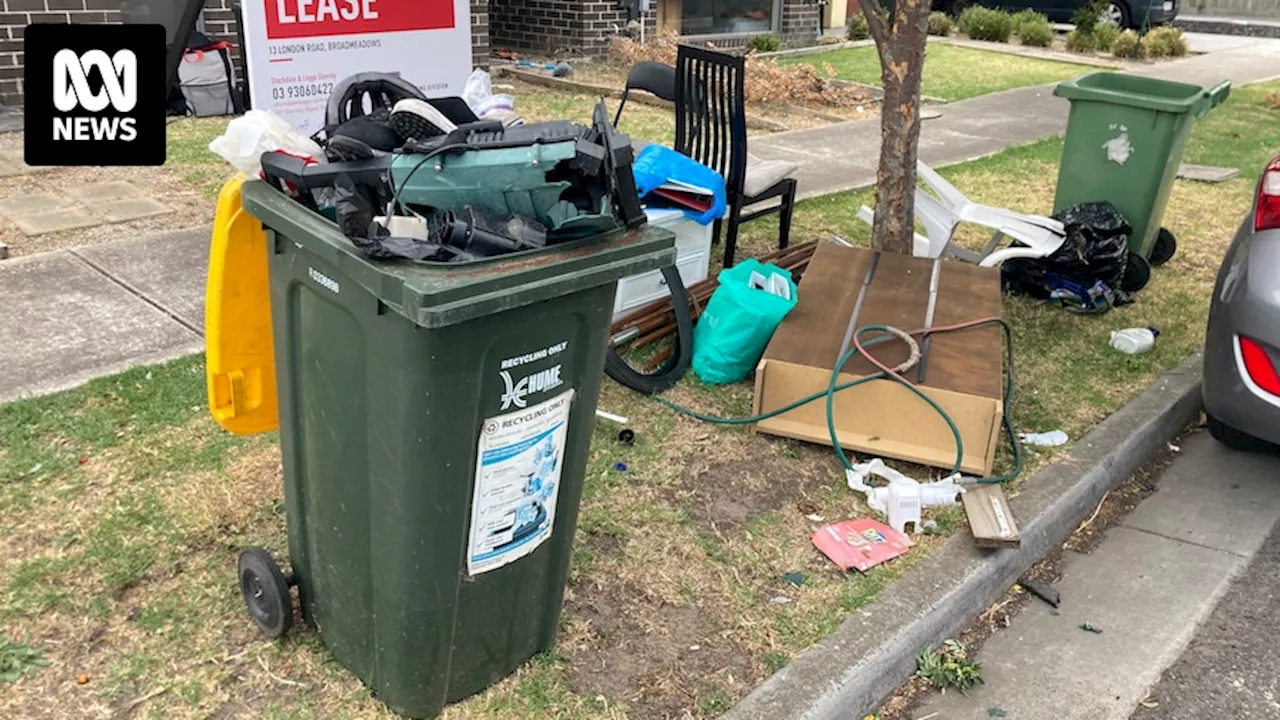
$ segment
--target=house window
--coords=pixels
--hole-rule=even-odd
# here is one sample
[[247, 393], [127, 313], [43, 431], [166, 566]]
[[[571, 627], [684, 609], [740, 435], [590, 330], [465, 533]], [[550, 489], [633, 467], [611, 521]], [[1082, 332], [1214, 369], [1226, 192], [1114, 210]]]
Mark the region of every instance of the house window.
[[682, 0], [680, 32], [684, 35], [696, 35], [769, 32], [775, 30], [781, 13], [779, 6], [782, 0]]

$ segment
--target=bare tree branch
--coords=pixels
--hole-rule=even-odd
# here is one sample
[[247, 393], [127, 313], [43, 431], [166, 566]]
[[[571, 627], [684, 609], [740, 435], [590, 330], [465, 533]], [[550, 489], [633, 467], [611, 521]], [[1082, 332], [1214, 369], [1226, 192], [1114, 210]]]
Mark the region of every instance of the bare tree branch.
[[890, 29], [890, 25], [887, 21], [887, 11], [879, 0], [859, 0], [860, 7], [868, 25], [869, 31], [878, 49], [887, 47]]

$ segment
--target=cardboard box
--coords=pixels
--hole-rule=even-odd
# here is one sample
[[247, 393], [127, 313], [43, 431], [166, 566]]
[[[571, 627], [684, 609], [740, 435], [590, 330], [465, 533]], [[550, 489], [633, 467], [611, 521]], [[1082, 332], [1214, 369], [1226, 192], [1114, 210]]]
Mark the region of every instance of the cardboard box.
[[[754, 413], [765, 413], [809, 395], [826, 391], [851, 314], [875, 252], [823, 243], [816, 251], [800, 286], [798, 304], [779, 327], [757, 368]], [[925, 379], [917, 385], [948, 413], [959, 430], [964, 446], [961, 470], [972, 475], [990, 475], [1001, 428], [1004, 354], [1000, 327], [993, 325], [935, 336], [929, 345]], [[875, 456], [900, 459], [946, 469], [953, 467], [956, 451], [953, 435], [939, 414], [908, 389], [883, 378], [839, 392], [833, 402], [833, 416], [842, 448]], [[924, 326], [933, 261], [881, 252], [857, 325], [883, 324], [911, 331]], [[999, 268], [982, 268], [962, 261], [943, 261], [933, 328], [1002, 315], [1002, 299]], [[824, 398], [755, 425], [755, 431], [830, 445]], [[876, 345], [873, 355], [892, 368], [908, 358], [909, 348], [899, 340]], [[841, 369], [840, 383], [875, 373], [873, 365], [857, 356]], [[905, 375], [915, 383], [915, 369]]]

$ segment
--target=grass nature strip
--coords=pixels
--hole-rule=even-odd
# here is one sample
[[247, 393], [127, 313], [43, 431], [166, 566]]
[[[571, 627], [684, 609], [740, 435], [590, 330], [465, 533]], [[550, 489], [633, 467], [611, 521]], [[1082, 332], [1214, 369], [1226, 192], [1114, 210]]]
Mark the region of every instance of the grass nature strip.
[[[240, 439], [223, 432], [206, 417], [202, 360], [188, 358], [95, 381], [70, 392], [0, 406], [0, 635], [39, 649], [50, 664], [0, 692], [0, 717], [108, 716], [128, 708], [140, 717], [203, 718], [213, 714], [276, 718], [384, 718], [390, 714], [324, 650], [315, 632], [299, 631], [278, 642], [264, 642], [245, 615], [234, 581], [235, 554], [246, 545], [262, 545], [286, 557], [279, 456], [274, 435]], [[697, 424], [607, 382], [599, 406], [631, 418], [640, 438], [634, 447], [619, 446], [607, 424], [595, 431], [559, 646], [487, 692], [449, 708], [447, 718], [640, 718], [670, 716], [714, 717], [866, 603], [964, 521], [954, 508], [935, 514], [941, 535], [923, 537], [920, 549], [865, 576], [836, 573], [809, 545], [810, 513], [834, 520], [867, 512], [844, 485], [828, 449]], [[1014, 326], [1020, 375], [1014, 417], [1021, 431], [1065, 430], [1075, 439], [1199, 346], [1217, 264], [1250, 202], [1259, 169], [1280, 150], [1280, 115], [1264, 102], [1280, 83], [1241, 89], [1196, 126], [1185, 161], [1241, 167], [1242, 178], [1215, 186], [1178, 181], [1164, 222], [1180, 236], [1180, 251], [1131, 305], [1100, 317], [1077, 317], [1023, 298], [1007, 299], [1006, 316]], [[971, 198], [1038, 214], [1048, 211], [1062, 142], [1053, 138], [942, 171]], [[853, 215], [870, 193], [861, 191], [806, 201], [797, 208], [793, 238], [836, 233], [865, 245], [867, 230]], [[670, 394], [676, 402], [723, 415], [748, 413], [751, 387], [707, 388], [690, 377]], [[1106, 346], [1109, 330], [1151, 324], [1163, 330], [1154, 351], [1125, 357]], [[745, 226], [744, 251], [767, 252], [772, 218]], [[1030, 452], [1027, 478], [1062, 450]], [[808, 579], [795, 588], [780, 576], [799, 571]], [[986, 239], [975, 231], [962, 236], [970, 244]]]

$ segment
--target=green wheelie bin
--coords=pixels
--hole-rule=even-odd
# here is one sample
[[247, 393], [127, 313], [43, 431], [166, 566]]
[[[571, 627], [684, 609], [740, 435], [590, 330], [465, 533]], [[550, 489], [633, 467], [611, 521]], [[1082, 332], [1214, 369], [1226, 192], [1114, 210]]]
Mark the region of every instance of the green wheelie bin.
[[1079, 203], [1105, 200], [1112, 203], [1133, 228], [1128, 241], [1131, 252], [1157, 266], [1168, 260], [1176, 251], [1176, 239], [1160, 224], [1193, 122], [1226, 99], [1231, 88], [1228, 80], [1208, 90], [1199, 86], [1116, 72], [1094, 72], [1059, 84], [1053, 94], [1070, 100], [1070, 110], [1054, 204], [1055, 212]]
[[298, 586], [302, 615], [334, 655], [395, 712], [412, 717], [433, 717], [449, 703], [481, 691], [536, 654], [551, 649], [557, 632], [603, 368], [617, 280], [674, 263], [674, 236], [653, 226], [611, 232], [546, 248], [464, 263], [382, 262], [369, 260], [330, 222], [263, 182], [245, 182], [242, 207], [266, 229], [267, 263], [292, 580], [262, 550], [241, 557], [241, 584], [251, 612], [264, 628], [291, 615], [290, 582]]

